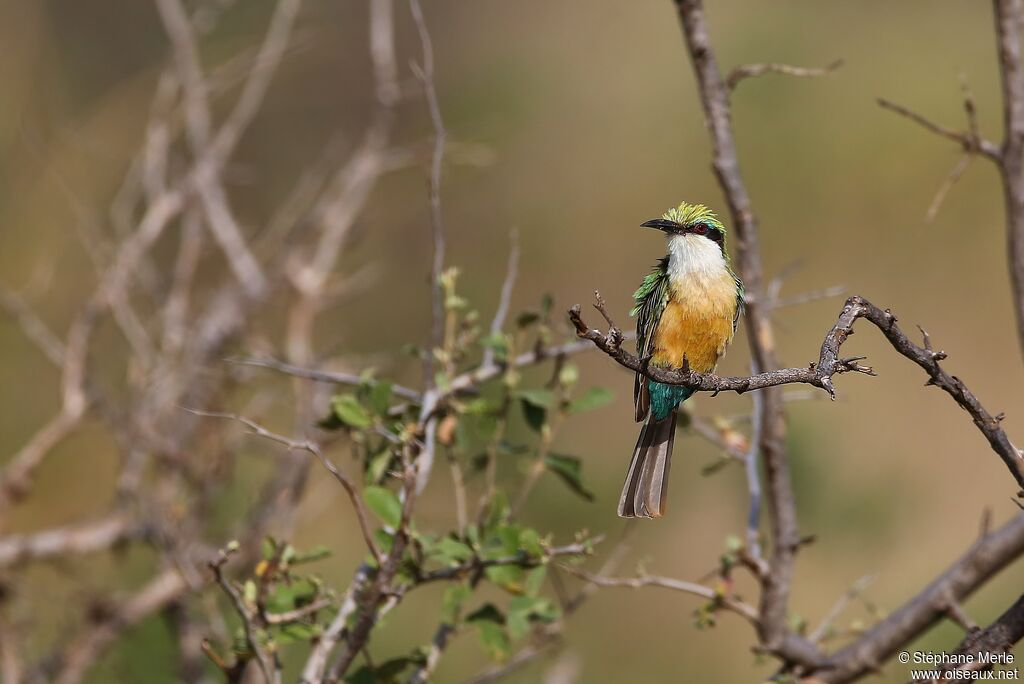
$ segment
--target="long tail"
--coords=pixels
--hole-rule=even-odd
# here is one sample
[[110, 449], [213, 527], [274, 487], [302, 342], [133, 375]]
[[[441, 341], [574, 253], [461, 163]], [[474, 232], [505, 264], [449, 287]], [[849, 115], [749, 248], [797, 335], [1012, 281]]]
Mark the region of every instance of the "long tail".
[[634, 517], [655, 518], [663, 516], [666, 509], [668, 478], [676, 425], [676, 414], [674, 410], [669, 417], [657, 422], [652, 415], [643, 426], [632, 457], [618, 506], [618, 516], [628, 518]]

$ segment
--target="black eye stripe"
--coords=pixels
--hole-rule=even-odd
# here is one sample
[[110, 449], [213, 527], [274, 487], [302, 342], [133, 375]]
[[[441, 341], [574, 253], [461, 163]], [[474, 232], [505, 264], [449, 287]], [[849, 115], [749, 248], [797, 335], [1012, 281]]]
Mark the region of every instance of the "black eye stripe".
[[724, 234], [722, 230], [712, 225], [704, 223], [698, 223], [684, 228], [683, 232], [706, 236], [717, 243], [722, 243], [724, 240]]

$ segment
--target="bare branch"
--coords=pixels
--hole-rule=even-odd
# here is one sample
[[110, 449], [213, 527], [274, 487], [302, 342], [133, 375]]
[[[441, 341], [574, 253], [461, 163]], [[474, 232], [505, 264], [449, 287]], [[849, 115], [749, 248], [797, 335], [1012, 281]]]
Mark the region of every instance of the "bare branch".
[[[444, 312], [443, 289], [440, 279], [444, 266], [445, 248], [440, 195], [442, 167], [447, 136], [438, 100], [434, 78], [434, 56], [432, 43], [419, 0], [409, 0], [409, 7], [416, 26], [422, 49], [422, 64], [415, 68], [423, 87], [434, 132], [434, 139], [429, 180], [429, 191], [431, 214], [431, 230], [433, 250], [431, 274], [431, 284], [433, 295], [432, 347], [439, 347], [442, 341], [444, 325]], [[426, 380], [428, 384], [433, 383], [432, 354], [428, 354]]]
[[1019, 0], [994, 0], [994, 8], [1003, 114], [1003, 140], [998, 165], [1004, 198], [1008, 244], [1008, 257], [1019, 342], [1024, 353], [1024, 67], [1021, 63], [1021, 46], [1020, 29], [1024, 14], [1024, 4]]
[[1024, 514], [1019, 514], [1001, 527], [973, 544], [966, 553], [919, 593], [870, 629], [851, 644], [830, 655], [815, 674], [823, 683], [836, 684], [854, 681], [865, 674], [873, 671], [945, 615], [950, 600], [962, 601], [1008, 564], [1024, 553]]
[[932, 222], [937, 215], [948, 193], [964, 174], [973, 159], [973, 155], [969, 154], [964, 154], [957, 161], [945, 180], [936, 193], [926, 213], [925, 222]]
[[6, 587], [0, 586], [0, 679], [7, 684], [22, 684], [23, 668], [21, 644], [16, 629], [6, 618], [4, 614], [5, 603], [9, 600]]
[[918, 113], [884, 98], [878, 98], [877, 103], [883, 108], [909, 119], [929, 131], [935, 134], [957, 143], [969, 154], [980, 154], [993, 160], [999, 160], [1000, 154], [998, 147], [993, 143], [981, 138], [976, 138], [970, 133], [965, 133], [953, 130], [936, 123]]
[[816, 628], [807, 637], [813, 643], [820, 643], [827, 637], [834, 624], [849, 604], [860, 596], [875, 579], [875, 575], [867, 575], [856, 580], [831, 608]]
[[726, 85], [730, 91], [734, 90], [742, 80], [771, 73], [795, 77], [819, 77], [829, 75], [843, 65], [843, 59], [838, 59], [823, 68], [808, 68], [776, 63], [762, 63], [742, 65], [732, 70], [726, 78]]
[[133, 595], [110, 608], [76, 639], [71, 642], [60, 658], [59, 669], [51, 679], [56, 684], [78, 684], [84, 680], [89, 669], [106, 650], [113, 643], [127, 630], [133, 627], [149, 616], [161, 610], [187, 590], [190, 586], [176, 569], [165, 569], [155, 576]]
[[582, 569], [573, 566], [561, 565], [562, 569], [586, 581], [601, 587], [621, 587], [638, 588], [651, 586], [664, 588], [693, 595], [718, 603], [724, 608], [739, 615], [757, 628], [760, 618], [756, 609], [738, 599], [722, 595], [715, 590], [700, 584], [661, 576], [643, 575], [631, 578], [609, 577], [592, 574]]
[[[189, 140], [195, 159], [193, 186], [201, 201], [211, 230], [231, 268], [250, 296], [258, 296], [267, 286], [266, 277], [249, 248], [242, 231], [235, 219], [219, 175], [227, 158], [219, 156], [226, 151], [219, 148], [213, 137], [213, 126], [208, 99], [209, 88], [204, 76], [191, 22], [181, 0], [157, 0], [157, 7], [172, 45], [178, 74], [185, 94], [185, 110]], [[237, 140], [241, 131], [230, 131], [224, 139]], [[279, 8], [293, 3], [279, 2]]]
[[[240, 365], [266, 368], [275, 370], [291, 376], [330, 384], [356, 386], [364, 384], [367, 380], [362, 376], [357, 374], [306, 368], [270, 358], [228, 358], [226, 362]], [[392, 384], [392, 394], [416, 402], [423, 400], [421, 394], [416, 390], [400, 385]]]
[[[509, 311], [518, 269], [519, 251], [518, 231], [514, 229], [509, 233], [510, 247], [505, 279], [502, 286], [498, 305], [491, 323], [489, 332], [492, 337], [500, 335]], [[485, 349], [482, 366], [488, 366], [494, 363], [494, 349], [491, 345]]]
[[49, 328], [17, 293], [0, 285], [0, 307], [4, 310], [18, 322], [27, 339], [34, 343], [35, 345], [51, 363], [58, 367], [63, 366], [64, 345]]
[[773, 298], [771, 305], [771, 309], [777, 309], [804, 304], [843, 295], [847, 290], [846, 286], [838, 285], [802, 293], [786, 298]]
[[[1024, 596], [1021, 596], [995, 621], [983, 629], [973, 626], [953, 654], [971, 654], [975, 656], [974, 669], [988, 670], [992, 669], [992, 664], [999, 662], [999, 656], [1010, 652], [1014, 645], [1024, 638]], [[942, 670], [969, 669], [968, 665], [962, 666], [946, 666]], [[990, 655], [986, 662], [979, 658], [983, 654]]]
[[[709, 36], [702, 0], [674, 0], [678, 11], [686, 47], [693, 67], [712, 147], [712, 165], [728, 205], [737, 239], [737, 266], [747, 294], [745, 321], [752, 364], [762, 372], [778, 368], [770, 310], [763, 281], [758, 222], [740, 170], [731, 122], [730, 89], [723, 80]], [[760, 430], [758, 447], [765, 472], [767, 496], [771, 518], [770, 530], [772, 545], [770, 564], [772, 572], [765, 576], [762, 586], [760, 640], [770, 649], [781, 647], [785, 636], [788, 600], [799, 539], [795, 502], [786, 451], [785, 408], [781, 391], [769, 388], [758, 407]]]
[[606, 335], [588, 327], [581, 319], [578, 304], [568, 312], [579, 336], [589, 340], [621, 365], [661, 383], [687, 386], [697, 391], [733, 391], [738, 393], [793, 383], [809, 384], [824, 389], [834, 398], [835, 390], [831, 379], [835, 374], [852, 371], [874, 375], [873, 371], [858, 364], [859, 358], [841, 358], [839, 354], [841, 346], [853, 332], [853, 326], [858, 319], [864, 318], [879, 329], [895, 350], [921, 367], [929, 376], [929, 384], [939, 387], [970, 414], [975, 424], [1010, 471], [1020, 488], [1024, 492], [1024, 457], [1001, 428], [999, 419], [988, 412], [960, 379], [947, 373], [939, 364], [947, 355], [913, 344], [896, 324], [896, 317], [888, 311], [883, 311], [858, 295], [847, 300], [837, 322], [824, 339], [818, 361], [805, 368], [789, 368], [760, 373], [747, 377], [724, 377], [687, 370], [666, 369], [644, 364], [642, 360], [609, 342]]
[[92, 553], [105, 550], [140, 536], [144, 531], [142, 525], [120, 512], [91, 522], [22, 535], [0, 538], [0, 569], [30, 561], [41, 561], [56, 558], [65, 558], [70, 555]]

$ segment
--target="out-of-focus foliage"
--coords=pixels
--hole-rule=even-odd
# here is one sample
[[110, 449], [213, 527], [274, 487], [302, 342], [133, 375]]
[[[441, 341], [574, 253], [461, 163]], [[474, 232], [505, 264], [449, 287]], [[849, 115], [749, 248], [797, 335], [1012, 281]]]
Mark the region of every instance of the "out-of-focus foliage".
[[[840, 283], [924, 325], [986, 404], [1005, 412], [1008, 432], [1024, 435], [1021, 368], [1000, 361], [1017, 357], [1004, 268], [1001, 199], [992, 173], [976, 164], [951, 193], [933, 225], [922, 217], [958, 151], [875, 107], [874, 97], [885, 94], [954, 127], [962, 122], [958, 78], [966, 76], [976, 96], [983, 131], [994, 136], [1000, 125], [989, 5], [946, 1], [831, 3], [724, 0], [709, 4], [711, 29], [723, 66], [771, 60], [822, 66], [841, 56], [846, 65], [827, 79], [801, 81], [772, 77], [744, 82], [733, 98], [742, 168], [758, 209], [769, 278], [788, 270], [783, 295]], [[431, 0], [427, 11], [437, 53], [438, 94], [452, 142], [443, 190], [450, 263], [461, 265], [460, 292], [487, 312], [501, 287], [507, 230], [518, 226], [523, 252], [514, 311], [552, 291], [561, 303], [587, 301], [598, 286], [623, 324], [630, 294], [663, 248], [657, 236], [636, 226], [685, 198], [724, 209], [708, 166], [707, 139], [670, 2]], [[940, 569], [976, 534], [976, 521], [1006, 477], [957, 408], [921, 389], [919, 375], [868, 334], [850, 343], [880, 371], [879, 379], [842, 378], [839, 402], [791, 401], [789, 443], [803, 532], [818, 534], [798, 562], [794, 611], [813, 626], [858, 577], [876, 573], [870, 603], [856, 603], [839, 631], [863, 629]], [[107, 208], [140, 137], [167, 42], [151, 3], [48, 1], [0, 5], [0, 83], [0, 270], [4, 283], [21, 288], [54, 329], [64, 332], [93, 273], [82, 244], [80, 208]], [[547, 469], [517, 524], [564, 541], [583, 528], [619, 534], [613, 508], [636, 429], [629, 408], [629, 377], [603, 359], [580, 359], [550, 388], [548, 368], [492, 383], [482, 396], [466, 398], [439, 432], [475, 487], [485, 476], [489, 452], [500, 456], [499, 482], [519, 482], [544, 448]], [[368, 264], [372, 281], [326, 314], [316, 334], [321, 350], [379, 370], [348, 398], [336, 399], [330, 419], [348, 426], [365, 482], [388, 490], [396, 456], [374, 426], [402, 435], [381, 408], [401, 403], [385, 387], [419, 382], [422, 357], [401, 353], [410, 340], [423, 349], [429, 324], [429, 235], [422, 168], [397, 171], [375, 191], [341, 271], [355, 273]], [[340, 128], [353, 140], [371, 111], [364, 2], [307, 2], [300, 18], [299, 38], [229, 173], [235, 208], [253, 227]], [[747, 626], [724, 615], [711, 634], [693, 629], [694, 604], [673, 594], [600, 591], [572, 622], [571, 650], [582, 658], [581, 681], [673, 681], [685, 670], [693, 681], [740, 681], [773, 671], [737, 645], [751, 642]], [[723, 540], [743, 529], [746, 508], [742, 471], [691, 432], [679, 434], [669, 516], [637, 529], [630, 552], [653, 571], [696, 579], [715, 569]], [[115, 498], [116, 446], [112, 437], [91, 425], [57, 451], [40, 473], [37, 495], [3, 521], [10, 531], [29, 532], [102, 513]], [[155, 565], [152, 555], [131, 549], [112, 559], [85, 559], [71, 571], [35, 567], [11, 605], [17, 620], [44, 635], [63, 634], [80, 625], [62, 608], [75, 600], [138, 587]], [[516, 638], [510, 595], [485, 576], [473, 602], [438, 585], [410, 598], [408, 609], [387, 615], [373, 645], [383, 664], [428, 643], [442, 606], [487, 638], [489, 652]], [[0, 320], [0, 461], [15, 451], [52, 414], [59, 377], [6, 318]], [[329, 476], [315, 470], [294, 521], [279, 521], [273, 534], [302, 550], [326, 544], [335, 554], [312, 565], [326, 587], [345, 587], [366, 553], [350, 508]], [[93, 682], [137, 680], [139, 671], [173, 673], [174, 639], [162, 618], [153, 617], [104, 660]], [[472, 525], [455, 535], [447, 462], [441, 457], [421, 503], [423, 532], [446, 548], [423, 562], [435, 570], [465, 554]], [[823, 301], [778, 312], [780, 356], [795, 365], [812, 359], [839, 303]], [[212, 67], [259, 39], [270, 4], [237, 2], [204, 45], [204, 62]], [[233, 522], [271, 472], [264, 447], [246, 441], [231, 462], [233, 485], [208, 516]], [[722, 418], [736, 440], [748, 435], [749, 397], [692, 399], [695, 413]], [[964, 606], [979, 623], [993, 619], [1022, 579], [1014, 568]], [[461, 681], [491, 659], [472, 641], [455, 643], [439, 669], [439, 681]], [[402, 109], [401, 139], [420, 158], [429, 123], [412, 105]], [[598, 404], [590, 383], [613, 389], [615, 401], [559, 424], [574, 402]], [[527, 349], [533, 339], [490, 339], [479, 320], [480, 338], [501, 357]], [[718, 370], [739, 375], [750, 369], [742, 334]], [[940, 648], [956, 641], [960, 630], [947, 622], [916, 646]], [[99, 369], [115, 368], [124, 346], [111, 342], [95, 354]], [[402, 20], [402, 64], [414, 57], [415, 31]], [[548, 666], [538, 664], [509, 681], [538, 682]], [[1015, 511], [1005, 496], [994, 505], [997, 520]], [[550, 330], [561, 339], [560, 307], [551, 307]], [[907, 672], [895, 667], [877, 681], [903, 682]], [[41, 635], [27, 644], [35, 656], [46, 650]], [[736, 591], [752, 596], [753, 587], [738, 576]], [[289, 380], [274, 386], [287, 404]], [[575, 480], [577, 457], [587, 479]], [[700, 476], [710, 463], [718, 476]]]

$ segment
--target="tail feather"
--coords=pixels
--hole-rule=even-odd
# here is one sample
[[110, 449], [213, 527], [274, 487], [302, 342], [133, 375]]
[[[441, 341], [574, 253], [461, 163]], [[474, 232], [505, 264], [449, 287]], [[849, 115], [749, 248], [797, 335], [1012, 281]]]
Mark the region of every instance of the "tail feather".
[[676, 414], [674, 410], [670, 416], [660, 421], [651, 416], [643, 426], [632, 457], [618, 506], [618, 516], [627, 518], [634, 517], [656, 518], [665, 514], [667, 501], [667, 485], [676, 425]]

